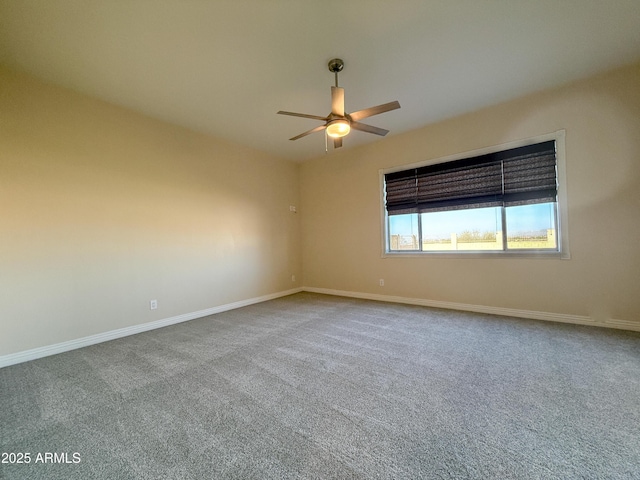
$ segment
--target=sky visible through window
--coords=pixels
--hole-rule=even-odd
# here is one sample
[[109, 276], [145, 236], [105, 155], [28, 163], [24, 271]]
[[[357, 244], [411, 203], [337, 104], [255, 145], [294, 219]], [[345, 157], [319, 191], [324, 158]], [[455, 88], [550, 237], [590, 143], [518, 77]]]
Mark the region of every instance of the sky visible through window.
[[[501, 231], [501, 215], [500, 208], [487, 208], [436, 212], [427, 214], [428, 221], [423, 222], [423, 236], [433, 238], [448, 238], [453, 233], [460, 233], [464, 231], [473, 232]], [[508, 231], [509, 235], [539, 231], [555, 228], [554, 203], [549, 203], [530, 205], [506, 208]], [[389, 217], [391, 231], [405, 235], [418, 235], [417, 215], [396, 215]]]

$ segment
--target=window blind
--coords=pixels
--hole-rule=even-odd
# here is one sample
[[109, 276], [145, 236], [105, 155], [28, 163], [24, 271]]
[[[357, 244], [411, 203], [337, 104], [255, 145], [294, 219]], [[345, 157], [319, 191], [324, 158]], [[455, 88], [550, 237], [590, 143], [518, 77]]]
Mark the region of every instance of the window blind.
[[389, 215], [430, 212], [467, 208], [477, 208], [495, 206], [512, 206], [556, 201], [557, 187], [555, 141], [550, 141], [479, 156], [385, 174], [386, 208]]

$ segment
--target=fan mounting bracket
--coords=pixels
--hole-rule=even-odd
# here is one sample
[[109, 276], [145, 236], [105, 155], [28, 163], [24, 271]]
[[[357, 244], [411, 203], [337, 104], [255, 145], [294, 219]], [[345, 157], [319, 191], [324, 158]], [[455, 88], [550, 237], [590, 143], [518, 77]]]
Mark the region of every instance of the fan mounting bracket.
[[333, 73], [337, 73], [343, 70], [344, 66], [344, 62], [343, 60], [338, 58], [334, 58], [328, 62], [328, 67], [329, 71]]

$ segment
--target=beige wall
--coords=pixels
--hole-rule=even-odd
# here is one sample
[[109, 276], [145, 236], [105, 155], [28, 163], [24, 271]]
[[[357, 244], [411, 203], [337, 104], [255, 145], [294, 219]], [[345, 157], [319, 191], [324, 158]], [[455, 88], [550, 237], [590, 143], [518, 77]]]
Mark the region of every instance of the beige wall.
[[[293, 289], [292, 273], [302, 278], [299, 216], [289, 212], [289, 205], [297, 205], [299, 198], [299, 165], [185, 130], [4, 70], [0, 70], [0, 356]], [[150, 312], [150, 299], [158, 299], [159, 309]]]
[[[176, 127], [0, 69], [0, 356], [6, 355], [284, 291], [303, 285], [314, 288], [590, 317], [601, 323], [609, 319], [640, 323], [640, 87], [640, 64], [561, 88], [517, 100], [298, 165]], [[549, 133], [566, 129], [566, 176], [571, 259], [453, 258], [381, 258], [379, 169], [434, 159]], [[159, 310], [149, 311], [149, 299], [158, 299]], [[298, 205], [299, 215], [289, 213], [289, 205]]]
[[[307, 287], [404, 297], [454, 303], [589, 317], [598, 323], [612, 319], [640, 323], [640, 137], [640, 63], [558, 89], [533, 95], [436, 124], [405, 134], [393, 136], [363, 147], [334, 154], [303, 164], [301, 171], [303, 268]], [[430, 160], [554, 132], [566, 129], [566, 176], [571, 259], [494, 258], [382, 258], [380, 204], [379, 169]], [[378, 286], [380, 278], [385, 278], [385, 287]]]

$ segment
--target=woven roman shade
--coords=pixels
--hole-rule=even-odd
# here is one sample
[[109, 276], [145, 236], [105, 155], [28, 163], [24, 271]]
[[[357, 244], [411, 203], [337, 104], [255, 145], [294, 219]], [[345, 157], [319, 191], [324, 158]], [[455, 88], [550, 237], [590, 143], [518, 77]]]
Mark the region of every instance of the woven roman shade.
[[551, 202], [556, 200], [557, 187], [555, 140], [479, 156], [385, 174], [386, 208], [389, 215], [428, 212], [497, 206], [509, 206]]

